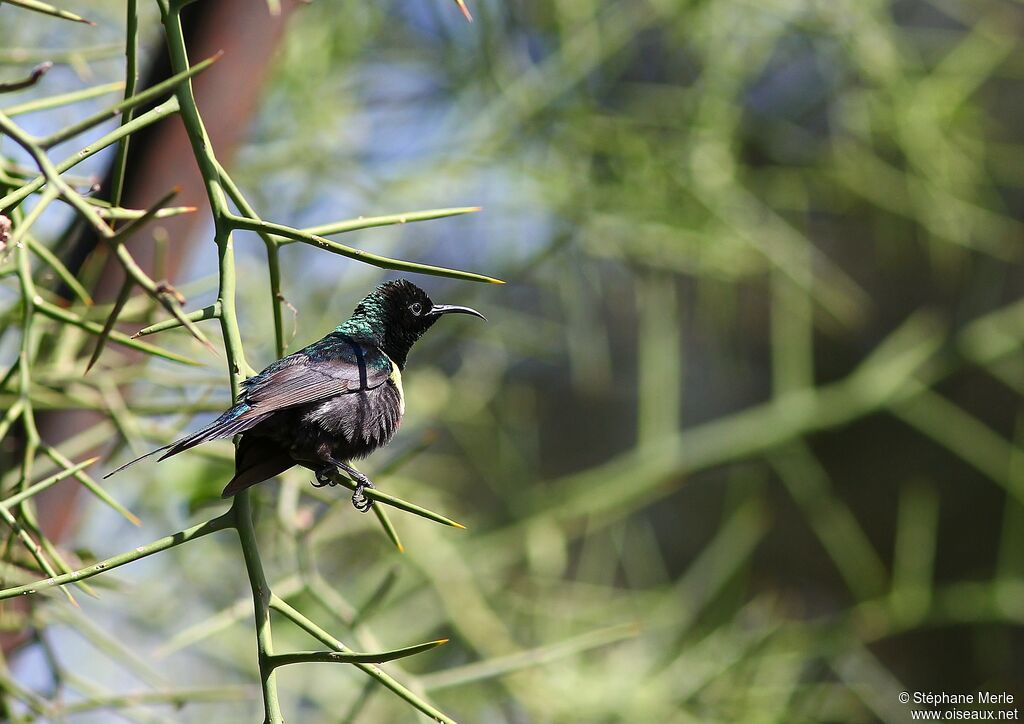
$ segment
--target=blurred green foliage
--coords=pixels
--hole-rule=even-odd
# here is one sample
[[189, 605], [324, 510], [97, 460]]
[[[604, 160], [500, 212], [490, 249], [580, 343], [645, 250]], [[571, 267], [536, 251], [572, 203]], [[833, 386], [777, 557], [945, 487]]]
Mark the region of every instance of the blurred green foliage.
[[[314, 4], [295, 13], [262, 111], [233, 173], [265, 218], [301, 226], [404, 209], [483, 205], [480, 215], [351, 233], [345, 243], [401, 258], [486, 270], [512, 282], [501, 290], [432, 279], [424, 283], [437, 298], [472, 303], [492, 320], [486, 331], [454, 326], [423, 340], [405, 378], [409, 412], [396, 444], [368, 461], [367, 470], [387, 490], [445, 512], [470, 527], [465, 534], [404, 517], [394, 520], [407, 552], [399, 556], [371, 519], [353, 514], [346, 497], [314, 490], [300, 473], [263, 487], [260, 531], [277, 595], [328, 617], [364, 650], [450, 635], [453, 642], [394, 671], [460, 721], [907, 721], [899, 691], [1008, 691], [1024, 697], [1024, 460], [1020, 421], [1024, 376], [1021, 258], [1024, 199], [1024, 6], [1011, 0], [618, 0], [555, 0], [549, 3], [472, 3], [472, 27], [443, 0]], [[167, 655], [164, 673], [181, 685], [252, 680], [251, 606], [228, 545], [209, 539], [129, 576], [140, 582], [84, 610], [125, 632], [134, 647]], [[282, 260], [282, 291], [297, 311], [293, 349], [333, 326], [376, 279], [375, 270], [291, 246]], [[344, 669], [323, 666], [281, 671], [285, 702], [301, 721], [392, 721], [411, 716], [403, 703]], [[208, 502], [228, 471], [226, 446], [137, 472], [117, 489], [149, 523], [179, 524]], [[165, 439], [192, 420], [154, 425], [134, 401], [217, 410], [227, 389], [212, 372], [137, 380], [127, 415], [148, 438]], [[254, 367], [275, 357], [261, 246], [242, 259], [240, 315]], [[233, 703], [189, 706], [174, 720], [251, 720]], [[81, 536], [94, 548], [117, 522], [99, 509]], [[56, 600], [42, 614], [77, 632]], [[283, 650], [309, 648], [308, 638], [280, 633]], [[67, 644], [69, 668], [95, 653]], [[125, 674], [103, 673], [115, 691]]]

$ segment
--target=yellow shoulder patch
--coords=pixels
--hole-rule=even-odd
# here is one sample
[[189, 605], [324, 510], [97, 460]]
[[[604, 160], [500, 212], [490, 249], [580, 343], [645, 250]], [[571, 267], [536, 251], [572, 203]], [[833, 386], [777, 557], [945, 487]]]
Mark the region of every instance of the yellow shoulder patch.
[[399, 407], [400, 415], [404, 415], [405, 411], [405, 406], [404, 391], [402, 381], [402, 376], [401, 371], [396, 363], [389, 357], [385, 354], [391, 365], [391, 372], [388, 379], [394, 384], [398, 392], [400, 408]]

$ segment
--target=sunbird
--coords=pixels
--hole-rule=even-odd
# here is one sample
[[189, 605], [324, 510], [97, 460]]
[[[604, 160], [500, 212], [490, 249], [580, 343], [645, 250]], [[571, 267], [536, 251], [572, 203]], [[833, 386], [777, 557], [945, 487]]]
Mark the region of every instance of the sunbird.
[[405, 411], [402, 375], [412, 345], [443, 315], [453, 313], [467, 314], [486, 319], [480, 312], [465, 306], [434, 304], [423, 290], [405, 279], [382, 283], [359, 303], [350, 318], [316, 342], [269, 365], [258, 374], [245, 380], [238, 402], [205, 427], [113, 470], [107, 477], [144, 458], [164, 451], [159, 461], [208, 441], [241, 435], [236, 452], [236, 473], [221, 494], [226, 498], [299, 464], [316, 472], [316, 487], [336, 484], [330, 474], [340, 469], [357, 484], [351, 500], [357, 510], [366, 513], [373, 504], [363, 491], [374, 486], [370, 479], [350, 464], [353, 459], [360, 459], [389, 443], [397, 431]]

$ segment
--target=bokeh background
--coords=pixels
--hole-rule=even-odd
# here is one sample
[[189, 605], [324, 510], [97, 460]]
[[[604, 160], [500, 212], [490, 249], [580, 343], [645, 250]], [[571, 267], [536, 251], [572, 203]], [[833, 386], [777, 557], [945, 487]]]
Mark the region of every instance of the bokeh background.
[[[320, 1], [285, 8], [286, 21], [238, 9], [228, 24], [197, 11], [190, 29], [223, 44], [250, 24], [283, 23], [259, 78], [259, 104], [224, 111], [241, 138], [230, 168], [263, 218], [303, 227], [343, 218], [443, 207], [482, 206], [477, 214], [349, 233], [343, 243], [401, 258], [480, 271], [508, 280], [505, 287], [417, 277], [435, 300], [473, 305], [491, 321], [446, 320], [416, 347], [404, 376], [409, 411], [397, 441], [363, 466], [381, 487], [464, 522], [467, 532], [393, 515], [407, 550], [403, 555], [335, 489], [315, 493], [303, 471], [260, 487], [259, 528], [274, 589], [362, 650], [450, 636], [448, 646], [389, 667], [462, 722], [909, 721], [898, 692], [1008, 692], [1024, 698], [1024, 354], [1024, 234], [1024, 6], [1012, 0], [556, 0], [544, 3], [473, 1], [471, 26], [448, 0]], [[112, 574], [98, 601], [49, 599], [34, 609], [35, 638], [8, 654], [9, 682], [73, 702], [88, 688], [52, 682], [53, 660], [102, 694], [216, 687], [179, 708], [130, 706], [78, 713], [71, 720], [253, 721], [260, 712], [249, 593], [235, 539], [205, 538]], [[60, 542], [84, 561], [120, 552], [212, 515], [231, 464], [227, 443], [156, 465], [142, 464], [109, 481], [109, 490], [144, 519], [139, 530], [87, 496], [76, 499], [77, 521]], [[154, 340], [204, 359], [200, 371], [136, 361], [119, 380], [117, 351], [106, 351], [99, 378], [125, 382], [122, 407], [92, 422], [118, 440], [98, 472], [203, 421], [230, 400], [222, 362], [176, 330]], [[55, 47], [70, 51], [46, 81], [17, 99], [123, 78], [121, 4], [99, 0], [66, 5], [99, 23], [87, 29], [0, 6], [0, 71], [15, 76]], [[291, 351], [322, 336], [382, 277], [377, 269], [293, 244], [281, 252]], [[414, 721], [408, 706], [349, 667], [310, 665], [280, 671], [286, 711], [294, 721]], [[275, 357], [262, 242], [239, 233], [241, 322], [249, 361], [259, 369]], [[216, 255], [202, 208], [186, 240], [155, 230], [143, 242], [174, 260], [174, 281], [196, 309], [214, 299]], [[78, 375], [91, 347], [52, 362], [50, 387], [88, 396], [104, 385]], [[83, 114], [87, 103], [25, 120], [36, 131]], [[163, 51], [155, 22], [144, 28], [146, 62], [158, 73]], [[309, 639], [282, 626], [274, 630], [279, 650], [311, 648]], [[69, 223], [59, 212], [45, 219], [56, 239]], [[111, 156], [99, 155], [89, 169], [102, 178]], [[0, 153], [25, 164], [12, 143]]]

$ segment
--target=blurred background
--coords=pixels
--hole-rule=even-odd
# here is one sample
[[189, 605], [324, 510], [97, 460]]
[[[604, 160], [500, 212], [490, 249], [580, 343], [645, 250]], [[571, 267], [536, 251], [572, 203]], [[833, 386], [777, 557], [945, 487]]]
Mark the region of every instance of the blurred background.
[[[404, 376], [409, 409], [397, 440], [362, 467], [382, 488], [464, 522], [465, 532], [394, 513], [404, 555], [336, 489], [313, 490], [304, 470], [260, 486], [255, 503], [273, 589], [358, 650], [450, 637], [445, 647], [386, 668], [461, 722], [909, 721], [898, 692], [1008, 692], [1024, 698], [1024, 285], [1021, 270], [1024, 193], [1024, 6], [1013, 0], [560, 0], [542, 3], [472, 0], [473, 25], [447, 0], [286, 4], [278, 18], [227, 0], [202, 0], [188, 20], [194, 60], [235, 45], [254, 53], [199, 94], [217, 148], [262, 218], [302, 228], [344, 218], [477, 205], [479, 213], [352, 232], [341, 242], [392, 257], [483, 272], [507, 280], [503, 287], [417, 276], [434, 300], [480, 308], [490, 323], [448, 320], [417, 345]], [[94, 580], [102, 598], [39, 602], [30, 614], [31, 636], [9, 652], [4, 685], [74, 701], [139, 691], [184, 690], [179, 706], [84, 707], [71, 720], [254, 721], [260, 709], [249, 593], [236, 540], [226, 535], [203, 539]], [[105, 353], [96, 372], [81, 376], [92, 342], [73, 335], [39, 372], [55, 411], [95, 398], [101, 414], [85, 420], [54, 413], [53, 429], [85, 424], [113, 443], [96, 474], [200, 424], [230, 401], [223, 362], [178, 329], [151, 339], [204, 361], [199, 370]], [[161, 464], [143, 463], [106, 482], [108, 490], [143, 519], [139, 529], [87, 495], [74, 499], [75, 523], [55, 536], [84, 563], [142, 544], [219, 512], [232, 449], [224, 442]], [[0, 6], [0, 72], [14, 78], [48, 57], [59, 65], [19, 101], [124, 78], [122, 4], [85, 0], [64, 5], [98, 23], [87, 28]], [[380, 270], [294, 243], [281, 251], [289, 351], [323, 336], [383, 277]], [[285, 710], [292, 721], [415, 721], [409, 706], [350, 667], [311, 665], [280, 670]], [[216, 250], [204, 205], [185, 226], [156, 225], [134, 244], [199, 308], [215, 299]], [[238, 233], [240, 318], [249, 362], [259, 370], [276, 357], [264, 248], [256, 235]], [[25, 117], [23, 126], [38, 134], [112, 103], [116, 95]], [[156, 155], [129, 172], [129, 189], [173, 185], [171, 162]], [[153, 78], [165, 60], [155, 8], [144, 6], [143, 54]], [[311, 649], [311, 641], [285, 624], [275, 627], [278, 650]], [[63, 209], [42, 219], [55, 239], [74, 237]], [[84, 253], [81, 273], [102, 288], [101, 254]], [[0, 337], [5, 371], [17, 351], [17, 334]], [[105, 176], [112, 156], [99, 153], [82, 172]], [[6, 164], [30, 164], [9, 140], [0, 146]], [[0, 471], [16, 458], [17, 435], [3, 440]], [[0, 278], [3, 307], [17, 303], [18, 284]], [[154, 132], [140, 154], [174, 142]], [[8, 630], [29, 626], [12, 612]]]

